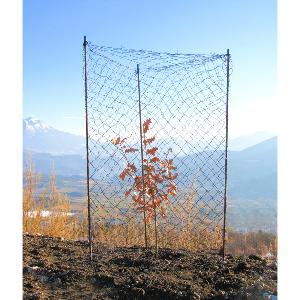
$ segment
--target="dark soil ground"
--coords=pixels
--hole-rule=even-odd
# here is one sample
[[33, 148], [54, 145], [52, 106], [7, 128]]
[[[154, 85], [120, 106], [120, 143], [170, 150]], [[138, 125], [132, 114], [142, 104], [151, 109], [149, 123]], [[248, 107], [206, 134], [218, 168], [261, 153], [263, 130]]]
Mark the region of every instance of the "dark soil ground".
[[212, 253], [189, 252], [181, 250], [161, 249], [158, 255], [152, 250], [145, 251], [139, 247], [123, 248], [108, 248], [95, 244], [94, 249], [95, 254], [93, 267], [89, 264], [88, 249], [88, 243], [80, 241], [67, 241], [57, 238], [24, 235], [23, 245], [24, 251], [23, 277], [24, 299], [163, 299], [212, 299], [268, 299], [267, 294], [276, 295], [277, 281], [277, 266], [276, 262], [267, 261], [256, 256], [242, 257], [227, 256], [224, 263], [220, 255]]

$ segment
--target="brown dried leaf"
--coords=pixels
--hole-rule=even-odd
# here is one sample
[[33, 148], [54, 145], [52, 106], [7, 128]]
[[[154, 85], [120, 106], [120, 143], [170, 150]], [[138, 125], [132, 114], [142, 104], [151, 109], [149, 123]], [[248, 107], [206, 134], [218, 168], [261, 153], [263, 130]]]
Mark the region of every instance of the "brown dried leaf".
[[151, 122], [151, 120], [149, 117], [143, 124], [143, 133], [145, 133], [149, 130], [149, 126]]
[[153, 147], [155, 148], [148, 149], [146, 153], [153, 156], [155, 155], [155, 152], [159, 149], [157, 147]]
[[153, 157], [150, 161], [151, 163], [155, 163], [160, 161], [161, 160], [157, 157]]

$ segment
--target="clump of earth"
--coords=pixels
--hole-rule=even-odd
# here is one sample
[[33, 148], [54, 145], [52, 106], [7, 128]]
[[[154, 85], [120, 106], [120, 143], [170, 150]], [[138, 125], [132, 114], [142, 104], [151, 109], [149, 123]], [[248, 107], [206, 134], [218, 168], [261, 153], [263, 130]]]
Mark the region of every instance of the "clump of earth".
[[162, 249], [156, 254], [154, 249], [146, 250], [140, 247], [120, 248], [109, 248], [94, 242], [93, 249], [94, 253], [92, 266], [90, 263], [88, 243], [84, 241], [69, 241], [51, 237], [24, 235], [23, 240], [23, 299], [154, 299], [168, 299], [172, 300], [183, 299], [219, 300], [224, 299], [271, 299], [271, 295], [277, 295], [277, 263], [254, 255], [238, 257], [227, 255], [224, 260], [218, 253], [206, 252], [193, 252], [184, 250]]

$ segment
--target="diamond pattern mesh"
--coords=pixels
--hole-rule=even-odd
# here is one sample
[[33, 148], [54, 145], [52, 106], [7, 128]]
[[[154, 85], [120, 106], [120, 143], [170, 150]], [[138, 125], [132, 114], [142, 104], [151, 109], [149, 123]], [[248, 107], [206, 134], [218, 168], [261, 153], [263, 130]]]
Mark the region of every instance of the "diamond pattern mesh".
[[[139, 103], [137, 67], [139, 63], [141, 114], [142, 120], [151, 119], [150, 133], [156, 137], [154, 145], [162, 157], [169, 151], [168, 157], [173, 159], [178, 175], [175, 181], [177, 188], [177, 195], [172, 198], [168, 206], [166, 220], [158, 216], [159, 246], [168, 247], [197, 248], [203, 242], [204, 232], [214, 240], [206, 243], [207, 247], [217, 247], [216, 234], [221, 238], [221, 230], [224, 214], [226, 129], [227, 63], [227, 55], [175, 54], [107, 47], [100, 47], [89, 42], [87, 47], [88, 101], [89, 152], [90, 166], [90, 195], [92, 218], [93, 238], [114, 245], [143, 245], [144, 241], [143, 213], [137, 212], [131, 198], [123, 196], [130, 186], [130, 182], [121, 180], [119, 176], [126, 166], [126, 162], [111, 141], [117, 137], [125, 138], [128, 146], [140, 150], [130, 154], [130, 160], [141, 167]], [[147, 224], [149, 242], [153, 244], [153, 222]], [[185, 232], [185, 241], [180, 242], [178, 237]]]

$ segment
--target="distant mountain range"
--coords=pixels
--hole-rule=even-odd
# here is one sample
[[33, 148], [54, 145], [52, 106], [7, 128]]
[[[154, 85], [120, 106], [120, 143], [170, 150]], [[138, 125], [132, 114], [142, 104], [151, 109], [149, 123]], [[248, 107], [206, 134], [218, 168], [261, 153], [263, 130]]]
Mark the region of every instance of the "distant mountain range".
[[23, 149], [30, 152], [35, 153], [48, 153], [54, 155], [75, 155], [73, 154], [81, 155], [85, 155], [85, 138], [81, 136], [72, 134], [58, 130], [46, 124], [40, 120], [29, 117], [23, 120]]
[[[276, 230], [277, 190], [277, 137], [273, 137], [269, 138], [269, 134], [263, 133], [259, 133], [246, 137], [242, 137], [229, 142], [232, 148], [242, 150], [228, 152], [228, 174], [229, 224], [236, 228], [243, 230], [248, 229], [253, 229]], [[54, 167], [55, 172], [58, 176], [58, 184], [61, 187], [66, 187], [66, 183], [69, 185], [67, 191], [71, 197], [83, 198], [86, 192], [84, 181], [86, 172], [85, 149], [85, 141], [84, 137], [79, 136], [57, 130], [39, 120], [29, 118], [24, 120], [24, 126], [23, 130], [24, 136], [24, 164], [25, 166], [29, 155], [34, 164], [36, 171], [40, 172], [46, 176], [52, 172]], [[198, 155], [192, 154], [177, 159], [184, 160], [185, 165], [193, 168]], [[109, 165], [103, 157], [103, 172], [109, 174], [118, 166]], [[246, 144], [251, 146], [245, 148]], [[268, 137], [262, 141], [263, 137]], [[253, 145], [255, 141], [259, 142]]]
[[274, 137], [274, 134], [267, 132], [257, 132], [250, 135], [241, 136], [237, 138], [230, 140], [229, 141], [228, 146], [230, 150], [235, 151], [240, 151], [260, 143], [273, 137]]
[[[29, 151], [33, 153], [45, 153], [53, 155], [85, 155], [85, 137], [65, 132], [54, 128], [46, 124], [43, 121], [30, 117], [23, 120], [23, 148], [25, 151]], [[243, 136], [230, 140], [229, 141], [229, 150], [240, 151], [257, 144], [272, 137], [272, 133], [262, 132], [258, 132], [251, 135]], [[185, 145], [185, 141], [178, 140], [177, 147], [182, 147]], [[176, 145], [174, 145], [174, 151], [176, 151]], [[195, 142], [193, 146], [197, 146]]]

